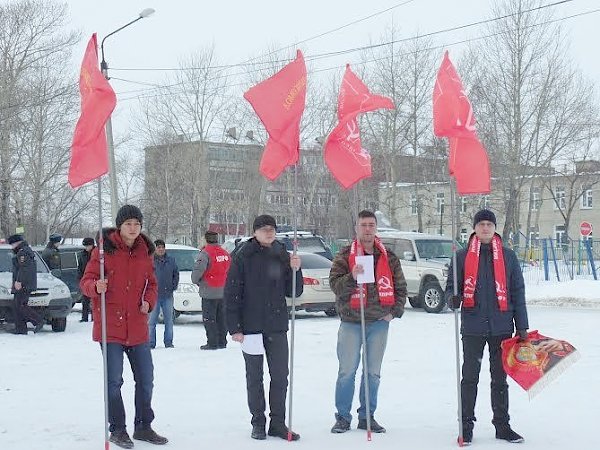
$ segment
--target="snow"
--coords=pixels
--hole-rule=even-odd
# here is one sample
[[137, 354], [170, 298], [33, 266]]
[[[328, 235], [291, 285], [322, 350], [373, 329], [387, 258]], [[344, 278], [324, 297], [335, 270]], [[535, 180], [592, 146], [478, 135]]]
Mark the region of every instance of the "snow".
[[[297, 314], [293, 422], [302, 439], [291, 444], [275, 437], [261, 443], [250, 439], [249, 414], [247, 410], [243, 359], [237, 344], [230, 343], [227, 349], [211, 352], [199, 351], [206, 338], [200, 316], [183, 316], [175, 326], [175, 349], [160, 347], [153, 351], [155, 370], [154, 409], [157, 417], [152, 426], [171, 440], [167, 448], [186, 450], [216, 448], [222, 445], [235, 449], [278, 448], [289, 445], [310, 449], [348, 450], [368, 446], [379, 449], [436, 449], [456, 447], [456, 386], [454, 352], [454, 315], [450, 312], [434, 315], [408, 307], [404, 317], [392, 322], [383, 368], [376, 419], [388, 429], [386, 435], [374, 435], [371, 443], [367, 443], [365, 433], [356, 430], [340, 435], [329, 433], [334, 421], [333, 395], [337, 371], [335, 348], [339, 320], [319, 314]], [[79, 323], [79, 312], [70, 315], [66, 333], [52, 333], [48, 328], [36, 335], [13, 336], [0, 327], [0, 450], [101, 450], [104, 444], [101, 355], [98, 344], [91, 342], [91, 323]], [[600, 319], [600, 282], [579, 280], [565, 283], [544, 283], [528, 286], [530, 326], [546, 335], [568, 340], [580, 351], [582, 358], [532, 400], [514, 382], [510, 381], [511, 425], [526, 438], [523, 447], [529, 450], [566, 449], [591, 450], [597, 448], [595, 431], [600, 415], [600, 340], [593, 337]], [[484, 358], [476, 413], [478, 417], [472, 449], [501, 449], [510, 444], [495, 440], [489, 401], [489, 367]], [[131, 432], [133, 419], [133, 383], [130, 371], [126, 363], [123, 392]], [[135, 449], [157, 449], [153, 445], [136, 441]], [[158, 326], [159, 343], [163, 329]]]

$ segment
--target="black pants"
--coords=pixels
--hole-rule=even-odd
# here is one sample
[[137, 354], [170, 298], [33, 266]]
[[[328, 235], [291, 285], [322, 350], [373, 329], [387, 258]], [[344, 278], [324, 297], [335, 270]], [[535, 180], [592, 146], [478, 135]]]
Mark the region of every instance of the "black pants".
[[463, 426], [472, 429], [473, 423], [476, 419], [474, 411], [477, 397], [477, 389], [484, 348], [487, 342], [489, 352], [491, 383], [491, 402], [493, 414], [492, 423], [497, 427], [507, 426], [509, 422], [508, 408], [509, 404], [507, 377], [502, 365], [501, 341], [512, 336], [462, 336], [464, 361], [462, 367], [462, 378], [461, 385]]
[[226, 337], [227, 333], [226, 322], [224, 308], [222, 299], [208, 299], [202, 298], [202, 309], [203, 321], [207, 337], [207, 344], [211, 347], [225, 347], [227, 343]]
[[43, 322], [43, 317], [36, 312], [35, 310], [28, 306], [29, 296], [29, 292], [21, 290], [15, 292], [14, 297], [15, 333], [27, 333], [27, 322], [31, 322], [34, 326]]
[[89, 320], [89, 316], [91, 313], [91, 299], [85, 296], [82, 296], [81, 300], [82, 306], [82, 316], [81, 320], [86, 322]]
[[[271, 423], [280, 424], [285, 424], [285, 404], [287, 392], [288, 376], [288, 348], [287, 333], [263, 334], [263, 339], [270, 377], [269, 397], [270, 417]], [[266, 407], [263, 380], [263, 355], [251, 355], [243, 353], [245, 359], [248, 405], [252, 417], [251, 424], [256, 425], [262, 425], [266, 423], [265, 411]]]

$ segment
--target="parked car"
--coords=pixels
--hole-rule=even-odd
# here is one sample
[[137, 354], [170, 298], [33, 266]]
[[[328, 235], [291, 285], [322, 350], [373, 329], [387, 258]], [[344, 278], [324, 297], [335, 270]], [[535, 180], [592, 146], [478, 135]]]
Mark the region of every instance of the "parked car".
[[[297, 253], [301, 260], [304, 289], [301, 296], [296, 299], [296, 310], [304, 310], [308, 312], [318, 312], [323, 311], [326, 315], [331, 317], [336, 315], [335, 304], [335, 295], [331, 290], [329, 284], [329, 274], [332, 263], [329, 259], [317, 254], [305, 252], [299, 252]], [[291, 310], [291, 298], [287, 298], [287, 305]]]
[[[384, 244], [389, 248], [400, 258], [404, 275], [406, 279], [410, 306], [421, 308], [430, 313], [440, 313], [446, 306], [444, 293], [450, 260], [452, 256], [452, 239], [444, 236], [412, 232], [390, 232], [377, 233]], [[460, 248], [459, 243], [456, 248]]]
[[[37, 272], [37, 290], [31, 293], [28, 305], [34, 308], [51, 326], [53, 331], [62, 332], [66, 330], [67, 319], [72, 307], [72, 300], [69, 289], [65, 283], [51, 273], [39, 254], [35, 253]], [[14, 254], [10, 245], [0, 244], [0, 320], [8, 322], [14, 322], [14, 312], [13, 307], [14, 297], [11, 293], [12, 277], [12, 260]]]
[[179, 284], [177, 289], [174, 293], [174, 317], [177, 318], [181, 314], [194, 314], [201, 313], [201, 298], [199, 294], [198, 286], [192, 283], [191, 276], [194, 264], [198, 257], [200, 250], [194, 247], [184, 245], [170, 244], [166, 244], [166, 250], [167, 254], [175, 259], [179, 270]]
[[[321, 236], [305, 231], [297, 231], [298, 248], [298, 252], [313, 253], [325, 257], [326, 259], [333, 260], [333, 255], [331, 249], [325, 242]], [[248, 236], [246, 237], [239, 237], [226, 240], [222, 245], [223, 248], [233, 255], [240, 246], [240, 244], [252, 238]], [[287, 231], [285, 232], [276, 232], [276, 239], [283, 243], [288, 251], [293, 251], [293, 241], [294, 235], [293, 231]]]
[[[61, 245], [59, 248], [60, 261], [61, 265], [60, 269], [54, 269], [53, 274], [59, 278], [68, 286], [72, 300], [72, 306], [81, 301], [81, 294], [79, 284], [79, 273], [78, 269], [79, 257], [79, 253], [85, 248], [80, 245]], [[43, 250], [46, 246], [35, 246], [31, 248], [41, 256]]]

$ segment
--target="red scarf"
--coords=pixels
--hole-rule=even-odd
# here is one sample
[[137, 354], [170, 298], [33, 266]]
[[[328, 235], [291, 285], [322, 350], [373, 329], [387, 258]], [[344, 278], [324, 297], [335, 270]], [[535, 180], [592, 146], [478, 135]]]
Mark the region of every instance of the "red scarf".
[[[379, 238], [375, 236], [375, 247], [379, 250], [380, 254], [377, 263], [375, 277], [377, 284], [380, 304], [387, 307], [395, 305], [394, 285], [392, 273], [388, 261], [387, 251]], [[364, 250], [361, 244], [355, 239], [352, 244], [349, 256], [349, 262], [350, 272], [355, 267], [357, 255], [364, 255]], [[351, 297], [351, 309], [360, 309], [360, 288], [363, 286], [359, 286], [355, 290]], [[366, 306], [366, 294], [363, 304]]]
[[[475, 305], [475, 289], [477, 281], [480, 250], [481, 243], [475, 234], [470, 241], [465, 261], [465, 267], [463, 291], [463, 306], [467, 308], [473, 308]], [[508, 311], [508, 302], [506, 294], [506, 272], [505, 268], [502, 241], [499, 235], [495, 234], [491, 242], [491, 246], [493, 257], [493, 271], [495, 283], [497, 300], [500, 311]]]

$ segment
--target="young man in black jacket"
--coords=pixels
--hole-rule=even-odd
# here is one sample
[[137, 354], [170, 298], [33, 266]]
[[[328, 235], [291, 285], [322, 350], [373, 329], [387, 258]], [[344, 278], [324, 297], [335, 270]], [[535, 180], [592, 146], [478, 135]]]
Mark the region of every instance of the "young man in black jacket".
[[[288, 439], [288, 429], [285, 424], [285, 404], [288, 380], [288, 312], [285, 296], [292, 296], [292, 283], [295, 272], [296, 294], [301, 295], [303, 291], [303, 280], [300, 268], [301, 262], [299, 256], [290, 256], [284, 245], [275, 239], [276, 225], [275, 219], [268, 215], [261, 215], [255, 219], [253, 225], [254, 237], [245, 243], [235, 255], [228, 273], [224, 293], [228, 329], [234, 341], [242, 343], [245, 336], [261, 334], [271, 380], [269, 392], [270, 420], [268, 435]], [[244, 352], [249, 409], [252, 415], [252, 438], [261, 440], [266, 439], [265, 395], [263, 385], [263, 354], [249, 354]], [[292, 432], [292, 440], [298, 440], [301, 436]]]
[[[90, 237], [83, 238], [82, 244], [85, 248], [78, 253], [78, 269], [79, 279], [80, 281], [85, 272], [85, 269], [91, 257], [92, 252], [95, 247], [95, 243], [94, 239]], [[91, 302], [90, 298], [82, 294], [81, 296], [82, 310], [82, 316], [80, 322], [88, 322], [91, 311]]]
[[509, 424], [507, 376], [502, 365], [501, 341], [511, 337], [516, 327], [516, 332], [520, 339], [527, 339], [528, 320], [525, 299], [525, 287], [522, 273], [516, 254], [511, 250], [503, 246], [500, 236], [495, 233], [496, 225], [496, 217], [492, 211], [484, 209], [476, 213], [473, 225], [475, 232], [471, 235], [467, 248], [457, 252], [457, 277], [458, 297], [453, 297], [453, 271], [450, 267], [445, 294], [452, 309], [461, 307], [461, 330], [463, 346], [463, 359], [461, 389], [462, 397], [462, 414], [464, 443], [469, 445], [472, 441], [475, 418], [474, 410], [477, 396], [477, 388], [484, 348], [487, 343], [489, 352], [491, 381], [491, 399], [493, 414], [492, 422], [496, 429], [496, 438], [516, 443], [525, 441], [520, 435], [512, 430]]

